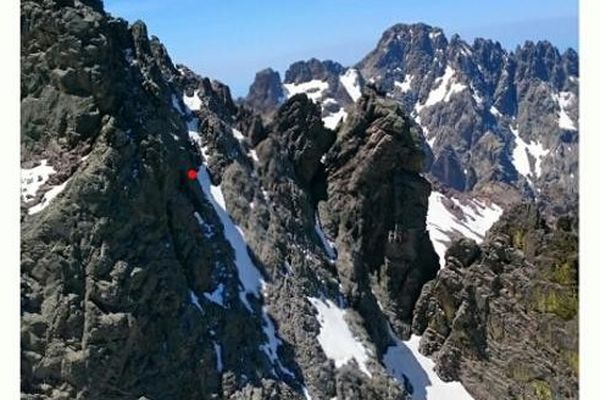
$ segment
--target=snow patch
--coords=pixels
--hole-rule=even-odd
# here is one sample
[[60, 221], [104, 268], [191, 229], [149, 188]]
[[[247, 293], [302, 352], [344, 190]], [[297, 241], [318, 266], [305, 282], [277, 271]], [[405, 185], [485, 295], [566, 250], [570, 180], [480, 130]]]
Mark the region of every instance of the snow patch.
[[346, 118], [347, 114], [344, 108], [340, 108], [340, 110], [334, 113], [331, 113], [327, 116], [322, 118], [325, 127], [334, 130], [337, 126], [340, 121], [344, 118]]
[[334, 243], [328, 239], [322, 229], [318, 212], [315, 211], [315, 228], [317, 235], [320, 239], [323, 247], [328, 257], [331, 261], [335, 261], [337, 258], [337, 252]]
[[511, 126], [509, 127], [515, 138], [515, 148], [513, 149], [512, 156], [513, 164], [519, 173], [528, 179], [533, 175], [532, 173], [529, 156], [533, 157], [534, 160], [533, 171], [536, 177], [541, 176], [541, 163], [543, 159], [549, 152], [549, 150], [545, 149], [541, 143], [537, 141], [535, 142], [527, 143], [520, 137], [518, 129], [516, 129]]
[[28, 214], [31, 215], [35, 214], [41, 211], [49, 205], [52, 200], [56, 197], [64, 190], [71, 178], [70, 178], [61, 184], [53, 187], [44, 194], [43, 197], [39, 203], [35, 205], [28, 209]]
[[203, 104], [202, 100], [198, 97], [199, 92], [195, 91], [193, 95], [188, 97], [188, 96], [184, 94], [183, 101], [186, 106], [191, 111], [199, 111]]
[[[467, 203], [463, 203], [457, 199], [447, 197], [440, 192], [432, 191], [428, 201], [427, 226], [434, 248], [440, 259], [440, 264], [443, 269], [445, 262], [444, 256], [452, 237], [452, 233], [456, 233], [480, 243], [491, 226], [499, 219], [503, 212], [502, 208], [493, 203], [487, 205], [478, 200], [473, 200]], [[457, 209], [456, 215], [447, 208], [446, 203], [451, 202]], [[460, 220], [457, 216], [462, 212], [464, 218]]]
[[404, 383], [405, 378], [409, 381], [413, 389], [412, 398], [416, 400], [468, 400], [472, 398], [463, 386], [458, 382], [445, 382], [440, 379], [434, 369], [435, 362], [419, 353], [418, 348], [420, 337], [414, 335], [407, 341], [402, 341], [390, 330], [390, 334], [395, 343], [389, 347], [383, 357], [383, 362], [391, 376], [400, 383]]
[[478, 106], [483, 104], [483, 99], [479, 94], [475, 88], [471, 85], [472, 95], [472, 96]]
[[329, 84], [325, 81], [315, 80], [311, 81], [297, 84], [293, 83], [283, 84], [288, 98], [300, 93], [305, 93], [308, 97], [308, 98], [314, 102], [321, 100], [325, 91], [329, 88]]
[[258, 163], [259, 162], [259, 158], [258, 157], [255, 149], [251, 149], [250, 151], [249, 149], [249, 154], [252, 160], [253, 160]]
[[495, 106], [491, 106], [493, 107], [490, 107], [490, 112], [493, 116], [497, 118], [501, 118], [503, 115]]
[[354, 337], [344, 317], [347, 312], [328, 299], [323, 300], [319, 298], [312, 297], [308, 297], [309, 302], [316, 308], [318, 313], [317, 318], [320, 325], [320, 330], [317, 338], [323, 350], [328, 358], [333, 360], [337, 369], [341, 367], [353, 359], [357, 362], [359, 367], [367, 376], [371, 377], [371, 373], [367, 370], [368, 353], [367, 349]]
[[443, 101], [444, 102], [448, 102], [453, 95], [462, 91], [467, 88], [467, 86], [459, 82], [454, 78], [455, 72], [453, 68], [447, 65], [443, 76], [436, 79], [436, 87], [430, 92], [426, 101], [423, 105], [419, 104], [417, 105], [418, 111], [422, 108], [431, 106]]
[[343, 74], [339, 78], [346, 91], [355, 103], [361, 96], [361, 90], [358, 72], [356, 69], [350, 68]]
[[232, 131], [234, 138], [240, 142], [244, 140], [245, 138], [243, 134], [238, 130], [234, 128], [232, 128]]
[[189, 292], [190, 299], [190, 303], [194, 305], [197, 309], [203, 313], [205, 312], [199, 302], [199, 300], [195, 293], [191, 290]]
[[171, 99], [173, 107], [177, 110], [180, 114], [185, 116], [187, 114], [181, 107], [178, 98], [174, 95], [172, 95]]
[[272, 320], [267, 313], [267, 308], [263, 306], [262, 311], [263, 327], [263, 331], [266, 335], [268, 339], [267, 342], [259, 346], [259, 349], [265, 353], [270, 360], [272, 365], [277, 365], [281, 371], [290, 376], [295, 378], [295, 375], [290, 370], [283, 366], [278, 357], [277, 353], [278, 347], [282, 344], [281, 340], [277, 337], [274, 324]]
[[222, 372], [223, 368], [222, 353], [222, 349], [220, 344], [219, 344], [215, 341], [213, 341], [213, 346], [215, 350], [216, 358], [216, 367], [218, 372]]
[[212, 292], [204, 292], [203, 294], [205, 298], [206, 298], [210, 301], [221, 306], [222, 307], [224, 307], [224, 298], [225, 288], [223, 284], [224, 283], [219, 283], [219, 284], [216, 289]]
[[409, 74], [407, 74], [402, 82], [395, 81], [393, 85], [397, 87], [404, 93], [410, 91], [412, 82], [413, 76]]
[[21, 168], [21, 196], [24, 202], [28, 202], [34, 199], [37, 192], [42, 185], [46, 183], [50, 176], [56, 172], [53, 167], [48, 165], [46, 159], [40, 161], [40, 165], [29, 169]]

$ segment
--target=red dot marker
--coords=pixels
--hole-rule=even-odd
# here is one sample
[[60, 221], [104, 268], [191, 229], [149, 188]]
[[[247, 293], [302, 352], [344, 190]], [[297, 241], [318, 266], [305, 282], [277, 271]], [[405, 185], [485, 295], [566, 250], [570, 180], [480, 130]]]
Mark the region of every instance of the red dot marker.
[[187, 172], [187, 176], [189, 180], [196, 180], [198, 176], [198, 174], [197, 170], [193, 169], [189, 169]]

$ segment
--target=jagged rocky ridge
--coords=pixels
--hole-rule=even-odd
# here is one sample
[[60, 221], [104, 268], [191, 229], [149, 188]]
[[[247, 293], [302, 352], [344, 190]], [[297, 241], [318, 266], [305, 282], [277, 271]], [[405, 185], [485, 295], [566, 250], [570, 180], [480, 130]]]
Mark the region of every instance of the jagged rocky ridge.
[[[576, 317], [576, 243], [569, 220], [559, 220], [560, 234], [540, 222], [515, 226], [512, 220], [530, 221], [538, 217], [505, 218], [494, 228], [491, 238], [504, 231], [531, 262], [506, 279], [534, 275], [533, 283], [552, 290], [549, 298], [535, 299], [531, 321], [540, 337], [553, 336], [539, 352], [525, 347], [514, 352], [531, 355], [542, 367], [524, 362], [519, 376], [493, 345], [498, 341], [496, 325], [490, 328], [486, 361], [470, 350], [474, 345], [463, 339], [465, 321], [495, 320], [496, 312], [483, 313], [466, 297], [462, 318], [450, 313], [444, 290], [465, 250], [479, 248], [465, 241], [450, 247], [445, 269], [437, 277], [438, 259], [428, 235], [431, 200], [443, 191], [445, 202], [462, 195], [436, 185], [434, 192], [422, 175], [432, 157], [421, 130], [402, 110], [402, 104], [363, 82], [360, 75], [335, 63], [301, 62], [284, 80], [299, 93], [282, 97], [272, 80], [269, 94], [276, 105], [264, 120], [247, 106], [234, 103], [226, 85], [200, 76], [181, 65], [174, 66], [162, 44], [139, 22], [132, 25], [104, 14], [100, 1], [60, 1], [23, 1], [22, 6], [22, 164], [24, 180], [22, 202], [22, 398], [160, 399], [172, 398], [292, 399], [296, 398], [381, 399], [425, 398], [433, 385], [439, 395], [469, 396], [457, 383], [446, 385], [416, 361], [415, 341], [402, 342], [413, 332], [423, 335], [422, 350], [435, 358], [442, 379], [459, 379], [475, 398], [489, 398], [472, 368], [480, 364], [506, 379], [506, 383], [487, 377], [495, 395], [576, 397]], [[313, 90], [298, 89], [311, 75], [329, 82], [325, 92], [339, 100], [317, 106]], [[476, 271], [459, 277], [451, 303], [461, 304]], [[469, 258], [460, 268], [499, 271], [487, 258]], [[486, 204], [461, 200], [457, 213], [483, 213]], [[521, 262], [519, 250], [507, 250], [506, 272]], [[502, 292], [490, 302], [503, 306], [516, 300]], [[481, 224], [474, 237], [482, 241], [487, 225]], [[473, 324], [480, 338], [487, 333], [482, 323]], [[186, 177], [191, 168], [199, 172], [197, 181]], [[540, 257], [545, 272], [535, 278]], [[489, 237], [481, 246], [484, 256], [490, 244]], [[566, 367], [559, 375], [552, 364]], [[566, 263], [555, 271], [554, 260]], [[543, 250], [556, 242], [556, 251]]]
[[[231, 398], [235, 399], [352, 398], [405, 399], [413, 390], [403, 377], [389, 370], [385, 357], [397, 338], [408, 336], [413, 307], [424, 283], [435, 276], [438, 266], [425, 226], [429, 184], [419, 175], [425, 158], [421, 131], [392, 103], [372, 88], [366, 91], [337, 133], [322, 124], [322, 111], [304, 93], [292, 97], [275, 112], [267, 124], [249, 109], [234, 102], [226, 85], [199, 76], [183, 66], [175, 66], [157, 37], [148, 38], [144, 23], [131, 24], [105, 14], [99, 1], [23, 1], [22, 6], [22, 245], [21, 284], [22, 320], [21, 350], [22, 397], [29, 399], [94, 399]], [[386, 249], [384, 257], [371, 253], [369, 240], [376, 240]], [[384, 224], [368, 216], [376, 206]], [[187, 179], [190, 168], [199, 172], [198, 180]]]
[[251, 87], [246, 103], [261, 112], [277, 106], [276, 98], [261, 103], [264, 93], [278, 93], [279, 102], [287, 95], [303, 90], [322, 105], [326, 123], [333, 127], [343, 118], [352, 101], [359, 97], [364, 82], [372, 82], [401, 104], [406, 113], [411, 115], [423, 129], [428, 143], [427, 177], [452, 190], [490, 199], [505, 207], [522, 199], [535, 200], [553, 216], [577, 208], [578, 181], [578, 54], [571, 49], [561, 53], [548, 42], [527, 42], [510, 53], [492, 40], [477, 39], [470, 45], [456, 35], [448, 40], [441, 29], [422, 24], [398, 24], [385, 31], [375, 49], [353, 67], [347, 68], [331, 61], [310, 60], [293, 64], [286, 73], [284, 83], [277, 85], [280, 76], [273, 71], [260, 73]]

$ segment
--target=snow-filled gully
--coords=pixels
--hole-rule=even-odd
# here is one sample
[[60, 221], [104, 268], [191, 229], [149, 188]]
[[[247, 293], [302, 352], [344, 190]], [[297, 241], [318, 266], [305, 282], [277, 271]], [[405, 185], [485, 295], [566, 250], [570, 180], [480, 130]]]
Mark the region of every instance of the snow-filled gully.
[[[243, 231], [233, 221], [227, 212], [226, 204], [220, 187], [212, 184], [206, 166], [202, 165], [199, 170], [198, 181], [204, 194], [217, 214], [223, 226], [225, 239], [230, 243], [234, 251], [235, 264], [241, 284], [239, 295], [240, 300], [252, 314], [254, 311], [249, 301], [249, 296], [260, 298], [266, 284], [259, 270], [252, 260], [249, 254]], [[277, 354], [278, 348], [282, 343], [276, 333], [274, 324], [268, 313], [267, 306], [262, 306], [261, 314], [263, 330], [268, 340], [259, 346], [260, 350], [269, 358], [273, 367], [273, 373], [277, 375], [275, 368], [289, 376], [296, 377], [293, 373], [281, 363]]]
[[[389, 327], [389, 332], [394, 342], [387, 350], [381, 361], [392, 378], [403, 384], [408, 380], [413, 391], [412, 395], [415, 400], [472, 399], [459, 382], [443, 382], [433, 370], [434, 362], [418, 352], [419, 337], [413, 336], [407, 341], [400, 341]], [[226, 203], [220, 187], [212, 184], [206, 165], [200, 166], [197, 180], [201, 187], [203, 193], [217, 214], [223, 226], [224, 235], [234, 250], [235, 264], [240, 281], [239, 296], [240, 300], [249, 311], [254, 313], [249, 297], [260, 298], [265, 290], [266, 283], [257, 267], [251, 259], [242, 229], [234, 223], [227, 211]], [[373, 357], [370, 351], [356, 338], [345, 318], [346, 310], [327, 298], [306, 297], [316, 310], [320, 329], [317, 339], [327, 357], [333, 360], [336, 367], [340, 367], [351, 360], [355, 360], [362, 372], [371, 377], [367, 364]], [[267, 307], [263, 305], [261, 312], [263, 331], [268, 339], [258, 347], [269, 359], [273, 367], [272, 374], [282, 373], [296, 379], [294, 374], [280, 362], [277, 352], [282, 340], [277, 335], [273, 321], [269, 315]], [[330, 262], [335, 263], [337, 256], [334, 244], [323, 234], [317, 213], [315, 217], [315, 229]], [[205, 293], [203, 298], [224, 307], [223, 297], [224, 288], [221, 283], [212, 293]], [[222, 346], [214, 342], [217, 359], [218, 369], [223, 371]], [[191, 291], [189, 300], [202, 312], [199, 298]], [[199, 134], [194, 129], [190, 129], [190, 139], [201, 145]], [[301, 387], [305, 398], [312, 399], [305, 386]], [[202, 219], [197, 221], [202, 226]]]

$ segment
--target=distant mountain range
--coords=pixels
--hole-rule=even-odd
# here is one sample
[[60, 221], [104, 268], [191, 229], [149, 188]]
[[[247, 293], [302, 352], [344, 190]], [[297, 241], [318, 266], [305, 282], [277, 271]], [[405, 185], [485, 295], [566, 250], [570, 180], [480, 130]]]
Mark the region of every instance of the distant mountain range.
[[398, 24], [385, 31], [374, 50], [354, 66], [345, 67], [333, 61], [308, 60], [293, 63], [286, 72], [283, 81], [278, 73], [270, 69], [259, 72], [244, 102], [268, 118], [284, 100], [301, 91], [321, 104], [325, 124], [333, 129], [357, 99], [366, 84], [373, 84], [399, 103], [421, 128], [426, 139], [429, 156], [427, 169], [429, 177], [456, 191], [482, 194], [500, 204], [510, 204], [522, 198], [535, 199], [559, 212], [576, 208], [578, 192], [578, 54], [571, 48], [562, 54], [549, 42], [527, 42], [512, 52], [503, 49], [499, 43], [491, 40], [477, 39], [470, 45], [455, 35], [449, 41], [441, 29], [422, 24]]

